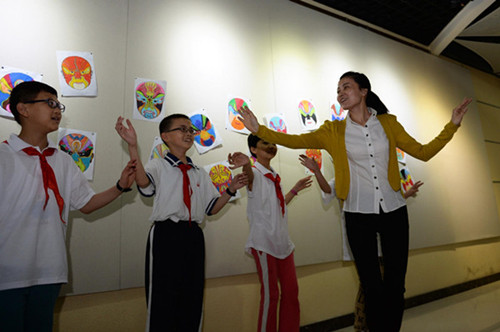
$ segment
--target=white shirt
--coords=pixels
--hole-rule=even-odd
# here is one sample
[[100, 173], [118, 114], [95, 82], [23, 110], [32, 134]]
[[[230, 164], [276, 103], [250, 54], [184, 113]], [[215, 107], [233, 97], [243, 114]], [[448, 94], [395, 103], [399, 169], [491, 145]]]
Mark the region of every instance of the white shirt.
[[[183, 178], [182, 171], [177, 166], [182, 163], [179, 159], [172, 154], [168, 153], [163, 159], [153, 159], [146, 165], [145, 170], [151, 182], [149, 186], [145, 188], [139, 188], [139, 192], [145, 196], [154, 196], [153, 212], [150, 217], [150, 221], [160, 221], [171, 219], [172, 221], [189, 220], [189, 212], [183, 200]], [[193, 164], [191, 159], [188, 157], [188, 164], [192, 166], [187, 172], [190, 182], [192, 193], [190, 197], [191, 201], [191, 220], [199, 223], [203, 222], [205, 214], [209, 213], [220, 194], [213, 184], [207, 172], [203, 169], [199, 168]]]
[[250, 233], [245, 248], [250, 254], [250, 248], [267, 253], [279, 259], [283, 259], [289, 256], [294, 249], [294, 245], [290, 239], [288, 232], [287, 217], [287, 209], [285, 204], [285, 213], [283, 216], [279, 201], [277, 197], [274, 182], [264, 176], [269, 173], [276, 177], [275, 170], [269, 170], [263, 166], [259, 162], [255, 162], [255, 167], [252, 168], [254, 176], [252, 187], [252, 191], [248, 190], [248, 197], [247, 214], [250, 225]]
[[[20, 150], [31, 146], [14, 134], [9, 137], [8, 144], [0, 142], [0, 290], [26, 287], [37, 285], [67, 282], [67, 263], [65, 239], [66, 231], [66, 225], [60, 219], [58, 206], [52, 190], [48, 189], [49, 199], [44, 211], [45, 197], [41, 167], [38, 156], [30, 156]], [[46, 158], [55, 173], [60, 194], [64, 198], [63, 220], [68, 221], [69, 210], [80, 209], [85, 206], [95, 193], [91, 188], [84, 176], [71, 157], [65, 153], [58, 150]], [[56, 148], [55, 144], [49, 140], [49, 147]]]
[[[344, 211], [340, 211], [341, 217], [342, 245], [343, 243], [343, 261], [353, 261], [354, 259], [348, 241], [346, 228], [345, 217]], [[322, 199], [324, 204], [330, 203], [336, 197], [335, 190], [335, 179], [331, 179], [328, 183], [331, 189], [331, 193], [326, 193], [322, 191], [321, 192]], [[382, 252], [379, 237], [377, 233], [378, 252], [378, 256], [382, 256]]]
[[348, 196], [344, 203], [343, 207], [344, 211], [360, 213], [379, 213], [379, 206], [386, 212], [393, 211], [405, 205], [406, 203], [400, 192], [395, 192], [391, 187], [388, 180], [389, 144], [385, 131], [376, 116], [376, 110], [369, 108], [371, 115], [364, 127], [351, 120], [350, 116], [347, 116], [345, 137], [345, 141], [348, 158], [350, 177], [350, 183]]

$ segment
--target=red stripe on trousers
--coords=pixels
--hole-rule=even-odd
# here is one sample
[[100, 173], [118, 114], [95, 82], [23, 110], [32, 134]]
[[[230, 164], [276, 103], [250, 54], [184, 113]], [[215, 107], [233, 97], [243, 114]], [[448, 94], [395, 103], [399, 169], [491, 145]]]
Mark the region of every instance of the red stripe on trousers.
[[[300, 308], [298, 298], [298, 287], [293, 252], [287, 257], [283, 259], [279, 259], [273, 256], [252, 248], [251, 250], [255, 260], [261, 285], [261, 299], [260, 303], [258, 332], [299, 332], [300, 328]], [[277, 315], [278, 301], [279, 303], [279, 327], [278, 329]]]

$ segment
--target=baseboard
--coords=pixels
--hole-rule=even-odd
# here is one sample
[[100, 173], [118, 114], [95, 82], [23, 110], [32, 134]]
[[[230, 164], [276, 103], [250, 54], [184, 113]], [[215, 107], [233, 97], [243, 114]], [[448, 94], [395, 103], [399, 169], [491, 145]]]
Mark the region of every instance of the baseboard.
[[[405, 309], [411, 308], [417, 306], [437, 300], [476, 288], [500, 280], [500, 272], [492, 275], [437, 290], [416, 296], [405, 299]], [[300, 327], [300, 332], [318, 332], [333, 331], [353, 325], [354, 321], [354, 313], [336, 317], [330, 319], [305, 326]]]

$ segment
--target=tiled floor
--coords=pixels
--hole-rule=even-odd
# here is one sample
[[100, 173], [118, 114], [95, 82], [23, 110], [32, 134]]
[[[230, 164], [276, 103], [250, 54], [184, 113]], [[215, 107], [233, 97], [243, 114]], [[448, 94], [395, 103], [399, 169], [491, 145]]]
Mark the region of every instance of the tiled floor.
[[[500, 281], [498, 281], [478, 288], [407, 310], [405, 312], [401, 332], [500, 332]], [[355, 331], [351, 326], [334, 332], [350, 332]]]

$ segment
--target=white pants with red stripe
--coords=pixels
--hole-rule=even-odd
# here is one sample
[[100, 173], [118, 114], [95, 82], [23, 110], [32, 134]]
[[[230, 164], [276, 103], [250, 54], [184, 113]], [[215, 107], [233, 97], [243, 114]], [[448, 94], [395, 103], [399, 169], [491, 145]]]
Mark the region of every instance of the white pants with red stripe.
[[[256, 262], [258, 272], [261, 285], [261, 297], [259, 315], [258, 332], [298, 332], [300, 329], [300, 310], [298, 298], [298, 286], [294, 261], [293, 252], [284, 259], [279, 259], [264, 252], [256, 250], [252, 248], [251, 250]], [[279, 327], [278, 329], [277, 315], [278, 301], [279, 303]], [[280, 285], [278, 288], [278, 281]]]

